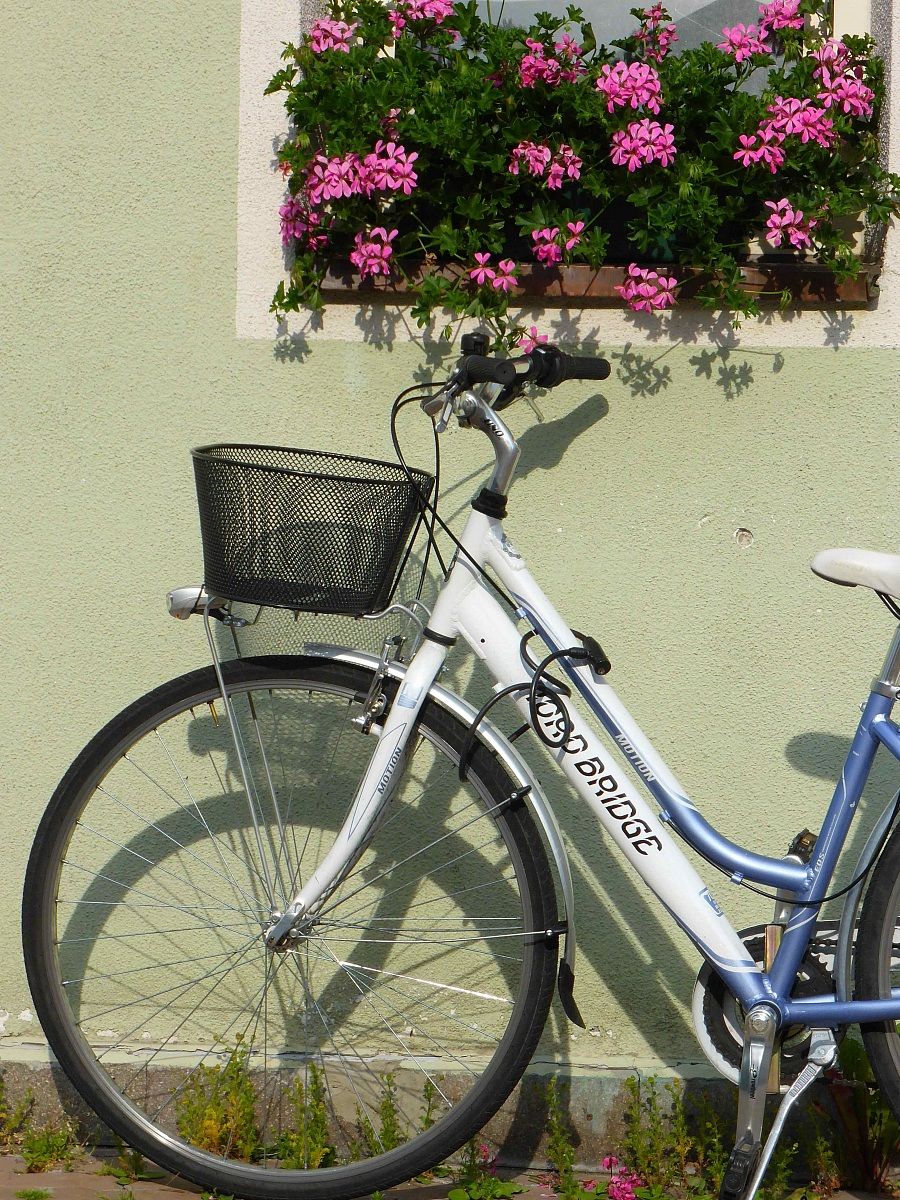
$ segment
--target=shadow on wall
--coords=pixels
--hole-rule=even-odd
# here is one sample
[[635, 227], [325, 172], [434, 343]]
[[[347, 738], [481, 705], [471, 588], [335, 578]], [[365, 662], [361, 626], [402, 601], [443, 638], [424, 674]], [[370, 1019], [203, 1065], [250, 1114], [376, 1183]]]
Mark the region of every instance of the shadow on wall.
[[[617, 381], [635, 397], [655, 396], [679, 381], [665, 358], [673, 351], [699, 342], [695, 313], [690, 315], [691, 332], [679, 331], [673, 313], [668, 328], [668, 336], [661, 331], [659, 319], [634, 313], [635, 322], [648, 342], [667, 340], [668, 344], [657, 350], [637, 347], [629, 342], [620, 350], [607, 350], [593, 334], [580, 332], [575, 314], [560, 313], [543, 326], [552, 342], [587, 356], [606, 356], [613, 364]], [[726, 323], [725, 330], [714, 336], [713, 327], [707, 328], [708, 344], [687, 359], [694, 376], [712, 382], [729, 402], [738, 398], [761, 381], [760, 376], [779, 373], [785, 365], [784, 352], [738, 347], [733, 330]], [[412, 327], [404, 309], [360, 308], [357, 323], [365, 331], [365, 342], [390, 352], [397, 343], [418, 345], [425, 357], [408, 380], [400, 380], [397, 384], [428, 383], [450, 370], [457, 356], [447, 338], [436, 339]], [[281, 333], [274, 343], [274, 356], [281, 362], [303, 362], [313, 352], [313, 344], [304, 332]], [[847, 341], [853, 326], [853, 315], [836, 313], [822, 315], [826, 318], [825, 342], [836, 349]], [[310, 331], [324, 327], [313, 313], [308, 325]], [[543, 439], [548, 426], [543, 425], [540, 435]]]

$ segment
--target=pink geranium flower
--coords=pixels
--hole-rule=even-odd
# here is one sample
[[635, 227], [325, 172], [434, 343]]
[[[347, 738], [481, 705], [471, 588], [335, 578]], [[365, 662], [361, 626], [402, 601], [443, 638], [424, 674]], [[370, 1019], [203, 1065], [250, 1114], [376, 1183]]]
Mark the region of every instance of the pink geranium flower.
[[811, 247], [812, 243], [810, 236], [811, 230], [819, 223], [813, 218], [805, 219], [802, 209], [794, 209], [787, 197], [777, 201], [766, 201], [765, 203], [772, 211], [767, 221], [767, 240], [777, 247], [786, 238], [794, 248], [801, 249]]
[[[628, 266], [625, 282], [615, 288], [633, 311], [651, 312], [671, 307], [675, 302], [674, 290], [678, 283], [674, 277], [667, 277], [655, 271], [633, 263]], [[630, 1181], [634, 1180], [635, 1185], [639, 1184], [638, 1178], [621, 1173], [609, 1184], [609, 1195], [615, 1200], [629, 1200], [629, 1187], [633, 1198], [633, 1187]], [[615, 1171], [619, 1161], [610, 1155], [608, 1169]], [[615, 1198], [613, 1192], [614, 1184], [618, 1185]]]
[[629, 124], [625, 130], [614, 133], [612, 137], [611, 159], [614, 164], [626, 166], [630, 173], [654, 162], [659, 162], [663, 166], [669, 166], [677, 153], [671, 124], [662, 125], [645, 117], [642, 121]]
[[358, 27], [358, 22], [349, 25], [345, 22], [328, 18], [322, 18], [314, 22], [310, 30], [310, 46], [314, 53], [322, 53], [328, 50], [349, 53], [350, 43], [355, 34]]
[[499, 261], [496, 273], [491, 285], [494, 289], [509, 292], [518, 282], [515, 275], [516, 265], [514, 261], [509, 259]]
[[800, 0], [772, 0], [771, 3], [759, 5], [759, 29], [761, 34], [765, 34], [770, 30], [777, 31], [786, 28], [803, 29], [804, 19], [799, 13]]
[[739, 148], [732, 157], [746, 167], [762, 163], [774, 174], [784, 162], [785, 155], [782, 146], [786, 136], [771, 125], [763, 125], [754, 135], [739, 135]]
[[647, 64], [636, 62], [629, 63], [619, 62], [613, 65], [604, 64], [594, 86], [605, 95], [607, 100], [607, 111], [612, 113], [616, 107], [629, 106], [633, 108], [645, 107], [653, 113], [659, 113], [662, 98], [659, 76], [655, 68]]
[[738, 24], [732, 27], [727, 27], [722, 30], [724, 40], [717, 44], [717, 48], [733, 55], [735, 61], [739, 64], [755, 53], [770, 53], [770, 48], [765, 42], [765, 32], [752, 25], [748, 26]]
[[826, 70], [823, 74], [824, 89], [816, 94], [825, 107], [841, 108], [845, 114], [858, 118], [868, 118], [872, 116], [874, 105], [874, 92], [864, 83], [853, 75], [845, 74], [833, 79]]
[[474, 256], [476, 264], [476, 266], [469, 269], [469, 276], [477, 285], [482, 286], [492, 282], [495, 278], [496, 272], [486, 264], [490, 263], [491, 253], [481, 252], [476, 252]]
[[394, 229], [389, 232], [383, 227], [375, 227], [367, 234], [361, 231], [355, 235], [355, 250], [350, 253], [350, 260], [358, 269], [362, 278], [369, 276], [386, 275], [390, 273], [389, 260], [393, 254], [392, 242], [398, 235], [398, 230]]
[[566, 227], [568, 234], [564, 244], [564, 250], [569, 251], [576, 247], [581, 242], [581, 236], [586, 224], [582, 221], [575, 222], [568, 222]]
[[536, 326], [532, 325], [528, 331], [519, 338], [517, 345], [526, 354], [531, 353], [537, 346], [548, 342], [548, 336], [539, 333]]
[[558, 243], [559, 227], [547, 227], [542, 229], [534, 230], [531, 235], [534, 243], [534, 253], [537, 260], [547, 266], [554, 266], [562, 260], [562, 250]]

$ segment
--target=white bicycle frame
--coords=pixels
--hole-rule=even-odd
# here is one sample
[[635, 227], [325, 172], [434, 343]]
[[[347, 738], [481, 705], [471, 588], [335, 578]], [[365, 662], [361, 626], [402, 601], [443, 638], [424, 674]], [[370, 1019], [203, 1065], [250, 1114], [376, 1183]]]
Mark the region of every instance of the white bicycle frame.
[[[532, 675], [520, 654], [521, 634], [483, 582], [474, 564], [492, 570], [550, 646], [570, 647], [579, 642], [536, 583], [519, 554], [506, 537], [498, 520], [473, 510], [460, 539], [466, 553], [459, 553], [436, 601], [428, 629], [442, 640], [425, 640], [412, 659], [389, 713], [384, 717], [379, 742], [343, 826], [329, 854], [307, 880], [289, 910], [293, 922], [317, 907], [365, 844], [368, 832], [390, 795], [392, 778], [402, 769], [405, 748], [420, 708], [443, 666], [451, 642], [461, 636], [490, 671], [499, 689], [521, 683]], [[630, 781], [623, 777], [598, 736], [572, 710], [570, 732], [564, 746], [551, 753], [571, 783], [590, 806], [619, 849], [678, 922], [699, 942], [712, 962], [729, 973], [759, 971], [705, 885], [660, 820]], [[577, 688], [613, 714], [626, 742], [621, 743], [645, 779], [665, 779], [676, 792], [681, 790], [605, 679], [596, 676], [588, 664], [578, 664], [571, 672]], [[537, 714], [552, 735], [560, 718], [556, 705], [539, 701]], [[521, 698], [518, 706], [528, 716], [528, 698]]]
[[[839, 992], [794, 999], [791, 993], [877, 748], [883, 744], [900, 759], [900, 729], [889, 718], [900, 679], [900, 631], [895, 635], [881, 678], [873, 687], [810, 861], [756, 854], [726, 839], [705, 821], [607, 681], [586, 659], [579, 639], [552, 605], [503, 531], [501, 520], [473, 507], [450, 571], [439, 593], [424, 638], [405, 671], [390, 710], [382, 717], [378, 743], [334, 845], [285, 911], [265, 933], [273, 946], [314, 914], [363, 851], [403, 769], [406, 748], [421, 709], [455, 641], [461, 637], [488, 668], [498, 691], [531, 683], [536, 667], [523, 652], [523, 637], [482, 578], [489, 570], [516, 602], [516, 616], [538, 634], [551, 652], [581, 650], [580, 658], [563, 654], [556, 661], [631, 770], [632, 779], [624, 775], [616, 758], [574, 707], [567, 707], [568, 722], [557, 700], [539, 693], [535, 714], [556, 763], [608, 832], [616, 846], [748, 1012], [761, 1003], [778, 1012], [781, 1021], [826, 1029], [854, 1021], [900, 1019], [900, 989], [880, 1000], [854, 1000]], [[768, 971], [760, 969], [704, 882], [675, 842], [674, 831], [738, 883], [746, 877], [783, 893], [784, 936]], [[505, 491], [519, 450], [504, 424], [483, 403], [476, 416], [494, 444], [498, 465], [490, 487]], [[529, 698], [520, 690], [516, 703], [530, 722]], [[638, 783], [659, 803], [658, 813], [649, 806]], [[566, 961], [572, 966], [572, 947], [567, 945]], [[852, 923], [858, 891], [848, 912]], [[543, 931], [556, 937], [561, 929]]]

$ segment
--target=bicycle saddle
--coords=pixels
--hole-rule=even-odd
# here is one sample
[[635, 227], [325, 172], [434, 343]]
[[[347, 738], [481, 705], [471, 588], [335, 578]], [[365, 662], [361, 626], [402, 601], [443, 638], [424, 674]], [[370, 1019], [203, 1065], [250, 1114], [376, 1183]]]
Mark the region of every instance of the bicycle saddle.
[[810, 565], [815, 574], [829, 581], [845, 586], [863, 586], [871, 588], [878, 592], [900, 599], [900, 555], [852, 548], [826, 549], [817, 554]]

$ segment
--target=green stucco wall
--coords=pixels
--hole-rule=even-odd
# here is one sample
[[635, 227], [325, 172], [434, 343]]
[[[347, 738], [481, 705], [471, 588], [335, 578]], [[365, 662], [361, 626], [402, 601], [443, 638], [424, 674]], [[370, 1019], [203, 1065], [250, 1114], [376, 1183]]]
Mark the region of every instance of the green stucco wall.
[[[2, 695], [3, 857], [0, 878], [0, 998], [8, 1056], [37, 1038], [19, 954], [18, 905], [27, 852], [40, 812], [64, 769], [93, 731], [134, 696], [207, 658], [199, 624], [178, 625], [165, 615], [164, 592], [201, 574], [189, 446], [218, 439], [304, 445], [389, 455], [388, 404], [423, 359], [421, 348], [398, 340], [391, 348], [322, 340], [301, 360], [276, 355], [271, 344], [234, 336], [239, 4], [122, 5], [84, 0], [51, 11], [7, 3], [7, 57], [13, 69], [4, 73], [3, 244], [0, 319], [4, 373], [3, 563], [7, 597], [0, 632], [6, 680]], [[577, 386], [541, 400], [544, 424], [522, 403], [510, 418], [523, 440], [523, 472], [507, 528], [575, 626], [595, 632], [614, 661], [612, 681], [690, 792], [724, 832], [779, 854], [797, 830], [821, 818], [861, 699], [880, 662], [892, 623], [873, 595], [829, 587], [809, 574], [807, 560], [828, 544], [897, 549], [898, 350], [716, 350], [707, 340], [654, 342], [637, 330], [631, 347], [607, 346], [615, 371], [600, 392]], [[559, 1047], [576, 1064], [673, 1064], [699, 1061], [685, 1008], [698, 961], [571, 802], [560, 797], [560, 816], [572, 842], [582, 949], [577, 996], [592, 1031], [566, 1034]], [[485, 448], [457, 433], [446, 444], [447, 512], [456, 512], [474, 488]], [[721, 883], [715, 889], [741, 926], [766, 919], [766, 903]], [[884, 801], [898, 772], [882, 763], [870, 793]], [[430, 437], [410, 418], [407, 436], [423, 462]], [[739, 545], [737, 529], [750, 530], [753, 544]]]

